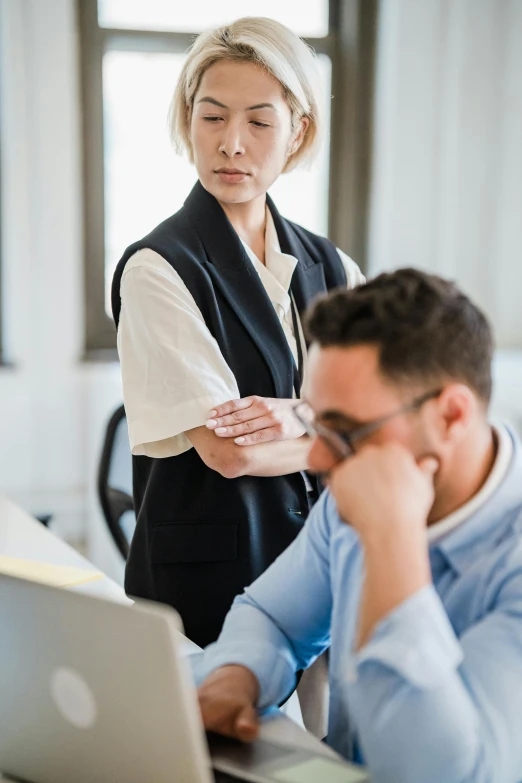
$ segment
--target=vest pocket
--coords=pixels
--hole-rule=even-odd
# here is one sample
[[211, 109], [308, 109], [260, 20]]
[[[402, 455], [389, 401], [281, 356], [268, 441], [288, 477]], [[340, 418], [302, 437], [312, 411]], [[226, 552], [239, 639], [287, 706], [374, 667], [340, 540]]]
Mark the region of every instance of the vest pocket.
[[233, 561], [237, 559], [238, 521], [199, 522], [187, 521], [179, 521], [174, 523], [155, 525], [152, 531], [152, 535], [150, 556], [152, 564], [195, 563]]

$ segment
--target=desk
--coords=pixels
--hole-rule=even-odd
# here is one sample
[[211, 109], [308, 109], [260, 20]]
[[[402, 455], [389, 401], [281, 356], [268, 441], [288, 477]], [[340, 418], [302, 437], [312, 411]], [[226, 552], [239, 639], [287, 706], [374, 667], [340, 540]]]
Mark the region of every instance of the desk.
[[[8, 556], [42, 561], [55, 565], [76, 567], [99, 572], [97, 568], [67, 544], [52, 533], [38, 521], [7, 498], [0, 496], [0, 554]], [[123, 603], [133, 603], [125, 594], [123, 588], [107, 577], [70, 588], [71, 590]]]
[[[98, 571], [92, 564], [27, 513], [7, 498], [0, 496], [0, 554], [16, 557], [38, 560], [57, 565], [70, 566]], [[261, 735], [263, 739], [292, 744], [332, 757], [338, 757], [334, 752], [287, 717], [278, 712], [275, 716], [265, 720], [262, 726]], [[87, 583], [68, 589], [113, 601], [130, 604], [133, 602], [125, 595], [123, 588], [106, 576], [101, 579]], [[187, 653], [200, 649], [187, 639]], [[0, 781], [8, 781], [0, 774]]]

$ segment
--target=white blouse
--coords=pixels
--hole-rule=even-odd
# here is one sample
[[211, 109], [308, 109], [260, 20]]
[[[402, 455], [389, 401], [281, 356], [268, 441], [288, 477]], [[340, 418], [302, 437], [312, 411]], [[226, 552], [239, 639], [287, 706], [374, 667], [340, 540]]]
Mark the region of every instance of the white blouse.
[[[205, 424], [209, 409], [240, 396], [236, 380], [209, 330], [195, 301], [180, 276], [164, 258], [151, 249], [142, 249], [133, 255], [126, 264], [120, 287], [121, 310], [117, 341], [122, 373], [123, 389], [132, 454], [153, 457], [167, 457], [179, 455], [193, 446], [184, 432]], [[247, 255], [257, 271], [276, 312], [297, 364], [297, 347], [291, 315], [290, 283], [297, 261], [295, 257], [282, 253], [271, 214], [267, 208], [267, 221], [265, 237], [265, 265], [261, 263], [251, 249], [243, 242]], [[358, 267], [346, 254], [338, 250], [347, 278], [349, 289], [363, 283], [365, 279]], [[303, 348], [304, 372], [306, 372], [306, 352], [300, 323], [297, 319]]]

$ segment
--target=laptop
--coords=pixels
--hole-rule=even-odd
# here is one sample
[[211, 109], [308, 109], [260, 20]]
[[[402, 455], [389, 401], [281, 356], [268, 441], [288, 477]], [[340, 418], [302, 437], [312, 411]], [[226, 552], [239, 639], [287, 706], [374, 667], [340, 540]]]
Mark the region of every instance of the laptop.
[[184, 642], [178, 615], [168, 607], [143, 601], [128, 606], [11, 577], [0, 575], [0, 772], [13, 779], [30, 783], [203, 783], [238, 781], [257, 783], [362, 783], [369, 778], [361, 769], [330, 757], [260, 739], [249, 746], [214, 736], [207, 742], [198, 710], [197, 697], [188, 661], [181, 651]]

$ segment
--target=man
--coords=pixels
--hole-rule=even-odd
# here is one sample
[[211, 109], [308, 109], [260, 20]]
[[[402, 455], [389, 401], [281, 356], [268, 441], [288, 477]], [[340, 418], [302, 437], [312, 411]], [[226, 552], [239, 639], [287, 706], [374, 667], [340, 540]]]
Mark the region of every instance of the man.
[[329, 644], [331, 697], [328, 742], [348, 759], [364, 761], [377, 783], [516, 783], [522, 780], [522, 449], [517, 437], [504, 426], [492, 427], [486, 417], [491, 391], [492, 338], [487, 320], [453, 284], [412, 269], [382, 275], [355, 290], [337, 292], [315, 304], [307, 325], [312, 342], [306, 400], [295, 411], [315, 435], [309, 459], [311, 469], [328, 476], [329, 490], [322, 495], [297, 540], [234, 602], [218, 642], [207, 649], [197, 665], [201, 709], [206, 727], [249, 741], [258, 731], [257, 709], [279, 702], [292, 689], [296, 670], [307, 667]]

